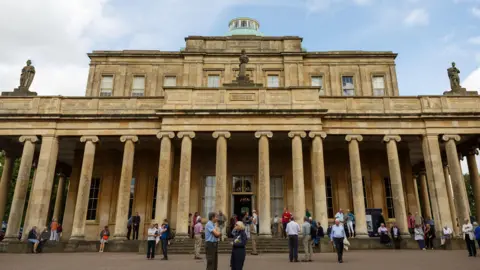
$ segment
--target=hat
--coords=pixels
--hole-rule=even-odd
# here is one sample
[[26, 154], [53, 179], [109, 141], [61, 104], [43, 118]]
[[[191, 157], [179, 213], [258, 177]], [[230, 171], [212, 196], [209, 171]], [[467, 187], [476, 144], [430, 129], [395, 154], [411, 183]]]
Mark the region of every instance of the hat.
[[309, 220], [312, 220], [312, 217], [309, 217]]

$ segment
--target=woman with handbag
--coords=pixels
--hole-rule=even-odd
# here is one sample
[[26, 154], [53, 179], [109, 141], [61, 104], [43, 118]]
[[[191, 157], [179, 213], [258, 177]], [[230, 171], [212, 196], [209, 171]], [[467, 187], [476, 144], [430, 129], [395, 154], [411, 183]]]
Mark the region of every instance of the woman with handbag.
[[105, 244], [109, 242], [108, 241], [110, 234], [108, 227], [109, 226], [105, 226], [104, 228], [105, 229], [101, 231], [100, 236], [100, 247], [99, 252], [103, 252], [104, 250]]
[[245, 232], [245, 226], [242, 221], [238, 221], [235, 225], [234, 229], [232, 232], [234, 239], [232, 243], [232, 250], [230, 264], [232, 270], [242, 270], [246, 256], [246, 252], [247, 236]]

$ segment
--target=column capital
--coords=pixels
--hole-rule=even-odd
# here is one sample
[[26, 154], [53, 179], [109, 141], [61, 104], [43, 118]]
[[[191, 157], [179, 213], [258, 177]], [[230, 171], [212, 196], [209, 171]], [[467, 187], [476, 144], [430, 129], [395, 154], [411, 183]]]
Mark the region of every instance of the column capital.
[[162, 131], [160, 132], [158, 132], [156, 136], [158, 139], [162, 139], [163, 137], [167, 137], [171, 139], [173, 139], [175, 137], [175, 133], [174, 132]]
[[355, 140], [359, 142], [363, 141], [363, 136], [361, 135], [346, 135], [345, 140], [348, 142], [352, 142], [350, 141]]
[[93, 143], [97, 143], [99, 140], [100, 139], [96, 136], [82, 136], [80, 139], [80, 141], [86, 143], [84, 142], [91, 141]]
[[231, 133], [227, 131], [216, 131], [212, 133], [213, 138], [217, 139], [217, 138], [221, 137], [225, 137], [227, 139], [231, 137]]
[[290, 138], [294, 138], [294, 137], [298, 136], [302, 138], [305, 138], [306, 136], [306, 132], [302, 131], [292, 131], [288, 133], [288, 135]]
[[450, 134], [446, 134], [442, 136], [442, 140], [448, 142], [449, 140], [460, 141], [461, 137], [458, 135]]
[[191, 131], [189, 132], [178, 132], [177, 137], [181, 139], [181, 138], [186, 137], [188, 137], [192, 139], [195, 138], [195, 132]]
[[311, 131], [310, 133], [309, 131], [309, 136], [310, 138], [321, 137], [323, 139], [325, 139], [327, 136], [326, 132], [315, 131]]
[[262, 136], [266, 136], [267, 138], [271, 138], [273, 137], [273, 133], [270, 131], [259, 131], [255, 132], [255, 137], [257, 138], [261, 138]]
[[138, 142], [138, 137], [134, 135], [124, 135], [126, 136], [121, 136], [120, 139], [121, 142], [125, 142], [129, 140], [130, 140], [134, 143]]
[[467, 153], [466, 151], [466, 155], [478, 155], [479, 153], [478, 149], [477, 148], [474, 148], [470, 149]]
[[401, 141], [401, 137], [398, 135], [385, 135], [383, 139], [384, 142], [388, 142], [392, 140], [397, 141], [395, 142], [399, 142]]
[[30, 142], [34, 143], [38, 141], [38, 137], [36, 136], [21, 136], [19, 139], [20, 142], [23, 143], [26, 141], [30, 141]]

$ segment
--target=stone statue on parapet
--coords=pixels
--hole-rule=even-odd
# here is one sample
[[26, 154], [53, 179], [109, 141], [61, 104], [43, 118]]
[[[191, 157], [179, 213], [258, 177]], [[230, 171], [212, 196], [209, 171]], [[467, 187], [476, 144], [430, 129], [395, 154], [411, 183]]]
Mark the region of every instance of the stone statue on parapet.
[[238, 77], [241, 78], [243, 78], [247, 76], [246, 73], [246, 65], [249, 61], [249, 57], [246, 55], [246, 51], [243, 49], [242, 48], [241, 55], [239, 58], [240, 62], [239, 67], [239, 73]]
[[460, 71], [456, 66], [455, 62], [452, 62], [451, 67], [447, 69], [447, 70], [448, 75], [450, 83], [451, 89], [452, 90], [444, 92], [444, 95], [451, 96], [473, 96], [478, 95], [478, 92], [474, 91], [468, 91], [460, 85], [460, 76], [459, 78]]
[[254, 83], [250, 78], [248, 74], [247, 75], [247, 70], [246, 66], [249, 62], [249, 58], [246, 53], [245, 49], [241, 49], [241, 54], [239, 58], [240, 63], [239, 64], [239, 71], [238, 75], [235, 80], [234, 80], [230, 83], [224, 83], [223, 86], [225, 87], [236, 88], [257, 87], [262, 87], [263, 85], [262, 84]]
[[13, 92], [2, 92], [2, 96], [35, 96], [38, 94], [35, 92], [28, 91], [33, 81], [36, 72], [31, 60], [27, 60], [26, 65], [22, 69], [20, 77], [20, 83], [19, 87], [14, 89]]

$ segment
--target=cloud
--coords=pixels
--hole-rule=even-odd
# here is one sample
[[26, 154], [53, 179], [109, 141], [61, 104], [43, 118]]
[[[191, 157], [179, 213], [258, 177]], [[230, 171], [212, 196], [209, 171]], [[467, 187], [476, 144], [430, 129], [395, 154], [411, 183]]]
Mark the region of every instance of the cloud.
[[472, 7], [471, 12], [473, 15], [479, 18], [480, 18], [480, 7]]
[[407, 26], [424, 26], [429, 24], [429, 13], [424, 9], [418, 8], [413, 10], [405, 17], [404, 22]]
[[305, 7], [308, 12], [309, 13], [313, 13], [322, 12], [331, 9], [335, 7], [336, 8], [340, 7], [344, 8], [348, 5], [363, 6], [372, 4], [375, 0], [305, 0]]
[[462, 83], [462, 86], [466, 88], [468, 89], [466, 90], [473, 90], [480, 91], [480, 67], [479, 67], [468, 75]]
[[468, 42], [475, 45], [480, 45], [480, 36], [475, 36], [477, 37], [472, 37], [468, 39]]

